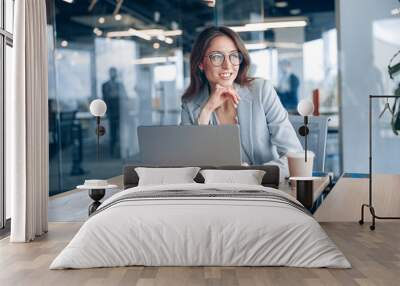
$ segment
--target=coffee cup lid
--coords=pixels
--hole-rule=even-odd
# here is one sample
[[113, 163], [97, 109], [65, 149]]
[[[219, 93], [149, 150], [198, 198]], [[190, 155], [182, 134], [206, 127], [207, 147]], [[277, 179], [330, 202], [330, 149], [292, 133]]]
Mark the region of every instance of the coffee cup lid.
[[309, 181], [322, 179], [319, 177], [289, 177], [289, 180], [302, 181]]
[[[304, 158], [305, 156], [305, 151], [301, 151], [293, 152], [291, 151], [286, 154], [287, 157], [296, 158]], [[307, 157], [315, 157], [315, 155], [313, 151], [307, 150]]]

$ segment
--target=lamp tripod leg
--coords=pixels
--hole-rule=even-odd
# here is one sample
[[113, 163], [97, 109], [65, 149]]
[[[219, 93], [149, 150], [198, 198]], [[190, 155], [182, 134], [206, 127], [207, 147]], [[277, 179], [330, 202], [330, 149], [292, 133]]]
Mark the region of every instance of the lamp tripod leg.
[[97, 139], [97, 145], [96, 152], [97, 150], [96, 158], [97, 156], [97, 161], [99, 161], [99, 147], [100, 149], [99, 145], [100, 131], [100, 118], [99, 115], [96, 119], [97, 125], [96, 131]]
[[375, 230], [375, 219], [376, 217], [374, 208], [372, 206], [368, 207], [370, 208], [370, 212], [372, 216], [372, 225], [370, 226], [370, 230]]
[[362, 225], [364, 224], [364, 207], [368, 205], [364, 204], [362, 204], [361, 211], [361, 219], [359, 220], [359, 224]]

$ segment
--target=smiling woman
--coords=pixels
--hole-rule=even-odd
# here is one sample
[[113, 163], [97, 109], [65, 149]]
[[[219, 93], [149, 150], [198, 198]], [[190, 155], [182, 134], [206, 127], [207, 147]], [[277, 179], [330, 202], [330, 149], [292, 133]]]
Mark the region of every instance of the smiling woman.
[[235, 124], [240, 124], [241, 146], [241, 156], [244, 164], [276, 164], [280, 166], [282, 176], [288, 175], [287, 164], [285, 154], [290, 151], [302, 149], [294, 130], [288, 119], [288, 113], [283, 107], [272, 85], [268, 80], [253, 78], [248, 77], [248, 71], [250, 64], [249, 54], [238, 34], [229, 28], [212, 26], [202, 31], [199, 35], [193, 47], [190, 59], [191, 81], [189, 86], [183, 96], [181, 124], [185, 125], [196, 124], [206, 125]]
[[234, 42], [229, 37], [223, 36], [217, 36], [210, 44], [202, 61], [199, 65], [200, 72], [204, 74], [208, 81], [213, 97], [205, 108], [203, 108], [199, 118], [199, 124], [208, 124], [210, 118], [211, 112], [216, 111], [220, 124], [237, 124], [237, 115], [236, 111], [240, 98], [236, 92], [232, 88], [232, 84], [237, 77], [241, 62], [241, 53], [237, 50]]

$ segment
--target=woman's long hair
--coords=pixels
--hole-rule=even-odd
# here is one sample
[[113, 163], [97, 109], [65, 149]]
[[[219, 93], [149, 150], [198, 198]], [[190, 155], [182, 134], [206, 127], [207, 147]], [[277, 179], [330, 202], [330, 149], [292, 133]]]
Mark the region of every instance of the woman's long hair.
[[190, 58], [190, 82], [189, 86], [181, 98], [186, 99], [198, 93], [207, 81], [204, 72], [200, 70], [199, 66], [205, 55], [205, 53], [213, 39], [219, 36], [227, 36], [233, 41], [238, 50], [243, 56], [236, 79], [233, 81], [241, 85], [248, 85], [252, 79], [247, 76], [250, 64], [250, 58], [248, 52], [238, 34], [229, 28], [222, 26], [212, 26], [203, 30], [198, 36], [193, 46]]

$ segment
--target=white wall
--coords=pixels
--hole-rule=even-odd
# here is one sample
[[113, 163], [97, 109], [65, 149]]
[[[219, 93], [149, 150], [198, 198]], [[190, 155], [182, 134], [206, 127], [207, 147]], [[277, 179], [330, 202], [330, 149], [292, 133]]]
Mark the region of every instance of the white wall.
[[[400, 42], [397, 46], [390, 43], [382, 44], [382, 40], [378, 39], [373, 27], [387, 19], [396, 19], [390, 14], [391, 10], [400, 6], [398, 0], [338, 0], [339, 7], [336, 9], [339, 13], [338, 33], [339, 39], [339, 67], [341, 75], [340, 87], [342, 120], [343, 172], [368, 172], [368, 96], [372, 94], [393, 93], [394, 84], [387, 75], [387, 65], [391, 57], [400, 47]], [[375, 104], [374, 111], [375, 121], [374, 142], [375, 146], [373, 158], [374, 166], [374, 172], [393, 173], [400, 172], [400, 136], [385, 136], [380, 128], [385, 128], [384, 120], [378, 121], [376, 117], [382, 104]], [[400, 24], [396, 29], [400, 34]], [[386, 135], [391, 133], [386, 131]]]

